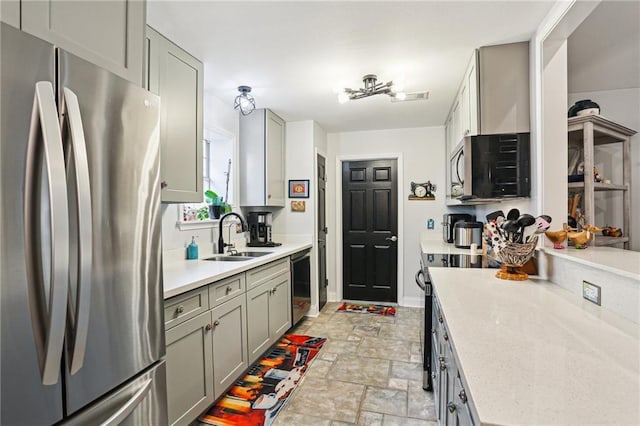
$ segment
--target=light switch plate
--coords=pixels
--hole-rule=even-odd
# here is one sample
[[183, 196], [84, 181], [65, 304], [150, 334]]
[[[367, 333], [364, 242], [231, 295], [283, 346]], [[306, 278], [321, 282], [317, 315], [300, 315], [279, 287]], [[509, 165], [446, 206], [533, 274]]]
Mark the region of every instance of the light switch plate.
[[583, 280], [583, 298], [588, 300], [598, 305], [601, 305], [601, 287]]

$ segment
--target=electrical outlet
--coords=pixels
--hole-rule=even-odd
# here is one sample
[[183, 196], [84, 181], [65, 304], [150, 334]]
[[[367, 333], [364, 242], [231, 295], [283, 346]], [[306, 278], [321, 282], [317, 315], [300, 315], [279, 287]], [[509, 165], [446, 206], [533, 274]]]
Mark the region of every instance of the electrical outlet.
[[583, 298], [588, 300], [597, 305], [601, 305], [601, 287], [583, 280]]

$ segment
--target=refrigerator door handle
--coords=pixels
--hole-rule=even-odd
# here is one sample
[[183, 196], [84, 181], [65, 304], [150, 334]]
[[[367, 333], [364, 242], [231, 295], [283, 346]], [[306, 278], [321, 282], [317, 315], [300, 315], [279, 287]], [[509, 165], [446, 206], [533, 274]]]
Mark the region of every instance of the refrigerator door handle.
[[[64, 342], [69, 273], [68, 268], [69, 233], [68, 216], [68, 202], [64, 158], [60, 128], [52, 83], [47, 81], [36, 82], [27, 149], [25, 172], [25, 189], [23, 210], [24, 218], [24, 239], [30, 314], [43, 385], [57, 384], [60, 372], [60, 364]], [[42, 260], [43, 249], [40, 245], [41, 229], [37, 226], [48, 219], [50, 234], [50, 272], [45, 274]], [[48, 218], [42, 218], [38, 199], [44, 198], [44, 192], [36, 191], [42, 182], [40, 168], [42, 163], [47, 182], [46, 189]], [[49, 295], [45, 294], [46, 289], [45, 280], [48, 275], [49, 281]]]
[[63, 91], [63, 99], [61, 107], [61, 129], [65, 129], [64, 125], [65, 117], [69, 124], [70, 148], [67, 152], [68, 181], [76, 183], [74, 188], [68, 188], [75, 193], [70, 194], [70, 199], [76, 200], [75, 211], [70, 212], [73, 216], [72, 223], [77, 226], [77, 246], [73, 243], [71, 248], [77, 250], [77, 276], [75, 304], [75, 312], [71, 294], [69, 298], [67, 343], [70, 353], [69, 368], [71, 374], [75, 374], [83, 365], [87, 338], [90, 312], [92, 276], [92, 221], [91, 194], [87, 152], [82, 121], [78, 99], [73, 91], [65, 87]]
[[121, 424], [135, 409], [151, 390], [152, 379], [149, 379], [144, 382], [139, 390], [117, 411], [105, 421], [99, 425], [101, 426], [115, 426]]

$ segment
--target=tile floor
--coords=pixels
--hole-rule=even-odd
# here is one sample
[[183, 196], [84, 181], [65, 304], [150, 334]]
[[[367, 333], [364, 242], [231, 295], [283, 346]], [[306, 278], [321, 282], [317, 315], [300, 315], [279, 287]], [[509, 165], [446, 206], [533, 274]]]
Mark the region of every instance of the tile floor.
[[409, 426], [436, 425], [433, 393], [422, 390], [422, 372], [419, 340], [420, 318], [424, 309], [398, 307], [396, 317], [386, 317], [370, 314], [336, 312], [339, 303], [327, 303], [317, 318], [306, 318], [291, 332], [329, 338], [318, 358], [314, 360], [302, 382], [274, 422], [274, 426], [339, 425], [393, 426], [398, 425]]

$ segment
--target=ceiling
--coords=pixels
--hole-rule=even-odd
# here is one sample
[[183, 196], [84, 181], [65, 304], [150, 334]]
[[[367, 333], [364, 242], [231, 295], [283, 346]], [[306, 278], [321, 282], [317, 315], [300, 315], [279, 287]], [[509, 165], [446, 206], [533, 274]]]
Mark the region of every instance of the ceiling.
[[640, 88], [640, 1], [603, 1], [597, 7], [571, 35], [568, 40], [568, 84], [569, 92], [573, 93], [634, 88]]
[[[443, 125], [473, 49], [480, 46], [528, 40], [554, 3], [550, 1], [482, 1], [366, 2], [358, 1], [336, 2], [271, 2], [166, 1], [148, 0], [148, 24], [205, 63], [205, 93], [216, 97], [231, 106], [239, 85], [252, 86], [258, 108], [270, 108], [287, 121], [315, 120], [328, 132], [398, 128]], [[429, 91], [429, 100], [392, 103], [387, 95], [380, 95], [343, 104], [337, 102], [337, 89], [362, 87], [362, 75], [376, 73], [379, 81], [402, 80], [406, 92]]]

